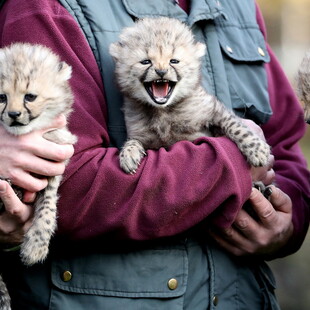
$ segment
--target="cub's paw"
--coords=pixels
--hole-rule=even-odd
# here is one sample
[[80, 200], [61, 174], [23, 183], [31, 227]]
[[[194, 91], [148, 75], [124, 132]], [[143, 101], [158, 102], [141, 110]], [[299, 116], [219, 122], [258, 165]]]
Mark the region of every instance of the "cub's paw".
[[42, 237], [42, 233], [38, 230], [35, 232], [35, 235], [31, 234], [31, 230], [29, 230], [25, 236], [24, 242], [22, 243], [21, 248], [20, 256], [23, 263], [30, 266], [36, 263], [44, 261], [48, 254], [49, 248], [49, 246], [47, 240], [45, 241], [46, 238]]
[[133, 174], [135, 173], [142, 159], [146, 154], [144, 149], [142, 145], [138, 140], [132, 139], [133, 140], [128, 140], [124, 145], [120, 153], [120, 165], [121, 167], [126, 173]]
[[258, 138], [254, 138], [251, 143], [248, 144], [242, 147], [242, 151], [247, 158], [248, 162], [254, 167], [267, 166], [270, 154], [270, 147], [267, 143], [262, 140]]

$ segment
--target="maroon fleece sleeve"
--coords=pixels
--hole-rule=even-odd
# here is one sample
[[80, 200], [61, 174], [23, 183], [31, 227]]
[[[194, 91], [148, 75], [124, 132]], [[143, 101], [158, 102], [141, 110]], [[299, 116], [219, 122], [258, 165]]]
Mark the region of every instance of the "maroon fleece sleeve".
[[17, 41], [45, 44], [51, 48], [73, 67], [73, 76], [71, 82], [75, 97], [74, 111], [70, 119], [70, 128], [80, 138], [75, 148], [75, 154], [68, 165], [60, 193], [58, 227], [58, 234], [74, 239], [88, 239], [100, 236], [115, 239], [143, 240], [174, 235], [183, 232], [201, 222], [220, 206], [221, 211], [215, 222], [222, 227], [228, 227], [251, 192], [251, 180], [249, 166], [233, 142], [226, 138], [201, 138], [193, 143], [184, 141], [177, 143], [167, 150], [149, 151], [135, 175], [127, 175], [119, 168], [118, 149], [109, 147], [109, 139], [107, 131], [107, 117], [104, 93], [100, 73], [90, 48], [75, 20], [68, 13], [56, 0], [7, 0], [0, 14], [0, 42], [2, 46]]

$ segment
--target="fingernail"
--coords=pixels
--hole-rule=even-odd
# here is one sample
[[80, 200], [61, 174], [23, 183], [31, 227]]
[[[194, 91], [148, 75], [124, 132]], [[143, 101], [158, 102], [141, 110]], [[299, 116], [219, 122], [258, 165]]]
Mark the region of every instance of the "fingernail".
[[251, 195], [255, 194], [258, 190], [257, 188], [253, 187], [252, 186]]
[[263, 195], [264, 193], [265, 198], [269, 198], [271, 195], [273, 191], [271, 187], [269, 185], [267, 188], [266, 186], [266, 190], [265, 188]]

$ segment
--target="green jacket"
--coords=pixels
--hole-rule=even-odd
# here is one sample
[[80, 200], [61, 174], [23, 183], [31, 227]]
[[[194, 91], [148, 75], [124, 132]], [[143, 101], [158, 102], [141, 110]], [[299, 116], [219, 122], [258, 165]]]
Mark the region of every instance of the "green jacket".
[[[31, 310], [40, 309], [62, 310], [161, 309], [177, 309], [198, 310], [203, 309], [232, 310], [244, 310], [279, 309], [274, 294], [275, 283], [271, 272], [264, 262], [233, 257], [224, 252], [208, 241], [199, 241], [194, 237], [184, 236], [132, 247], [128, 246], [121, 250], [99, 250], [99, 246], [85, 248], [54, 245], [48, 260], [43, 264], [38, 264], [30, 268], [22, 266], [16, 253], [8, 254], [1, 259], [10, 261], [16, 268], [14, 272], [4, 272], [4, 276], [9, 286], [20, 286], [13, 297], [15, 309]], [[208, 47], [203, 66], [203, 84], [207, 91], [215, 95], [238, 114], [254, 120], [258, 123], [265, 123], [271, 115], [268, 97], [266, 75], [263, 65], [269, 58], [263, 36], [256, 21], [254, 0], [193, 0], [189, 17], [173, 0], [146, 0], [142, 1], [128, 0], [59, 0], [74, 17], [82, 29], [93, 51], [102, 73], [108, 105], [109, 121], [109, 131], [113, 145], [120, 147], [126, 137], [124, 122], [120, 110], [122, 98], [111, 76], [114, 68], [113, 60], [108, 53], [110, 43], [116, 41], [122, 28], [133, 24], [135, 19], [147, 16], [170, 16], [188, 23], [192, 28], [197, 39], [205, 43]]]
[[146, 17], [167, 16], [179, 19], [189, 24], [192, 28], [197, 40], [207, 43], [208, 51], [203, 60], [202, 72], [204, 88], [210, 93], [214, 94], [223, 102], [240, 116], [251, 119], [260, 124], [265, 123], [272, 114], [269, 104], [269, 99], [267, 89], [266, 73], [262, 64], [269, 61], [269, 57], [264, 39], [256, 21], [255, 1], [241, 1], [193, 0], [191, 6], [191, 11], [189, 16], [172, 0], [158, 0], [155, 5], [152, 0], [142, 1], [126, 0], [120, 1], [96, 0], [92, 1], [82, 0], [77, 1], [59, 0], [74, 17], [82, 29], [94, 53], [104, 81], [109, 113], [109, 132], [113, 146], [121, 147], [126, 136], [124, 121], [120, 111], [122, 104], [122, 97], [111, 75], [114, 70], [113, 60], [108, 51], [110, 44], [118, 39], [119, 34], [123, 27], [132, 25], [135, 19]]

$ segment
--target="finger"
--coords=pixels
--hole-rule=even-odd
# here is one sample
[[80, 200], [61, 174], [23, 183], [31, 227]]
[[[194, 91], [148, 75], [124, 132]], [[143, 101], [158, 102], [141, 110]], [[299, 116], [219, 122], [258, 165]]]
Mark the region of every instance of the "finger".
[[33, 158], [34, 157], [30, 154], [24, 154], [19, 160], [19, 166], [25, 171], [35, 174], [45, 176], [54, 176], [63, 174], [63, 173], [65, 169], [65, 163], [63, 162], [56, 162], [37, 157]]
[[292, 203], [290, 197], [278, 188], [274, 186], [271, 186], [272, 193], [270, 197], [270, 201], [273, 206], [275, 210], [286, 213], [291, 213], [292, 209]]
[[260, 224], [246, 211], [242, 209], [241, 209], [237, 215], [233, 225], [243, 236], [250, 240], [254, 240], [257, 234], [257, 232], [260, 228]]
[[268, 170], [265, 177], [260, 181], [264, 182], [262, 183], [267, 186], [272, 184], [275, 180], [275, 172], [272, 168]]
[[23, 141], [25, 149], [29, 150], [30, 152], [38, 157], [46, 159], [57, 162], [62, 162], [70, 158], [74, 154], [74, 149], [72, 145], [68, 144], [63, 144], [61, 145], [50, 141], [46, 139], [41, 135], [36, 132], [30, 134], [32, 137], [20, 137], [25, 141]]
[[[258, 225], [244, 210], [241, 210], [232, 226], [226, 229], [222, 229], [215, 232], [225, 240], [231, 245], [240, 249], [248, 248], [252, 243], [252, 235], [256, 235], [253, 233]], [[254, 229], [250, 227], [254, 225]]]
[[36, 192], [24, 191], [23, 200], [24, 203], [33, 203], [35, 200], [36, 196]]
[[249, 198], [249, 201], [251, 204], [260, 221], [262, 222], [263, 226], [270, 227], [276, 218], [277, 214], [276, 215], [276, 211], [270, 202], [265, 198], [261, 192], [254, 188], [253, 187], [251, 194]]
[[[267, 240], [268, 236], [270, 236], [268, 233], [268, 226], [264, 226], [264, 223], [253, 218], [244, 210], [240, 210], [237, 216], [233, 225], [243, 238], [235, 238], [235, 244], [238, 248], [242, 249], [244, 253], [250, 254], [257, 253], [258, 249], [260, 251], [264, 246], [270, 239]], [[238, 236], [237, 234], [234, 235]]]
[[0, 180], [0, 198], [3, 202], [5, 207], [5, 213], [9, 214], [15, 218], [17, 222], [23, 223], [27, 221], [32, 215], [34, 209], [30, 206], [23, 204], [17, 196], [10, 185], [5, 181]]
[[233, 240], [232, 242], [232, 236], [236, 234], [232, 231], [228, 232], [229, 238], [228, 238], [227, 234], [224, 238], [222, 234], [214, 233], [216, 232], [211, 231], [210, 234], [219, 246], [223, 248], [227, 251], [236, 256], [238, 256], [245, 255], [246, 253], [243, 249], [243, 248], [237, 245], [236, 244]]
[[273, 167], [274, 161], [274, 157], [272, 154], [269, 158], [267, 166], [257, 167], [251, 167], [251, 173], [253, 182], [261, 181], [262, 182], [266, 185], [269, 185], [274, 181], [275, 177], [275, 173], [272, 167]]
[[9, 179], [11, 179], [12, 183], [28, 191], [33, 192], [38, 192], [45, 188], [46, 187], [48, 183], [47, 178], [43, 178], [35, 177], [29, 173], [24, 171], [25, 170], [18, 169], [20, 170], [15, 170], [10, 176], [9, 174]]
[[40, 147], [38, 147], [34, 153], [36, 155], [39, 157], [50, 160], [56, 162], [63, 162], [68, 159], [71, 158], [74, 152], [74, 148], [73, 145], [67, 144], [62, 144], [62, 145], [51, 142], [43, 138], [45, 141], [40, 142]]

